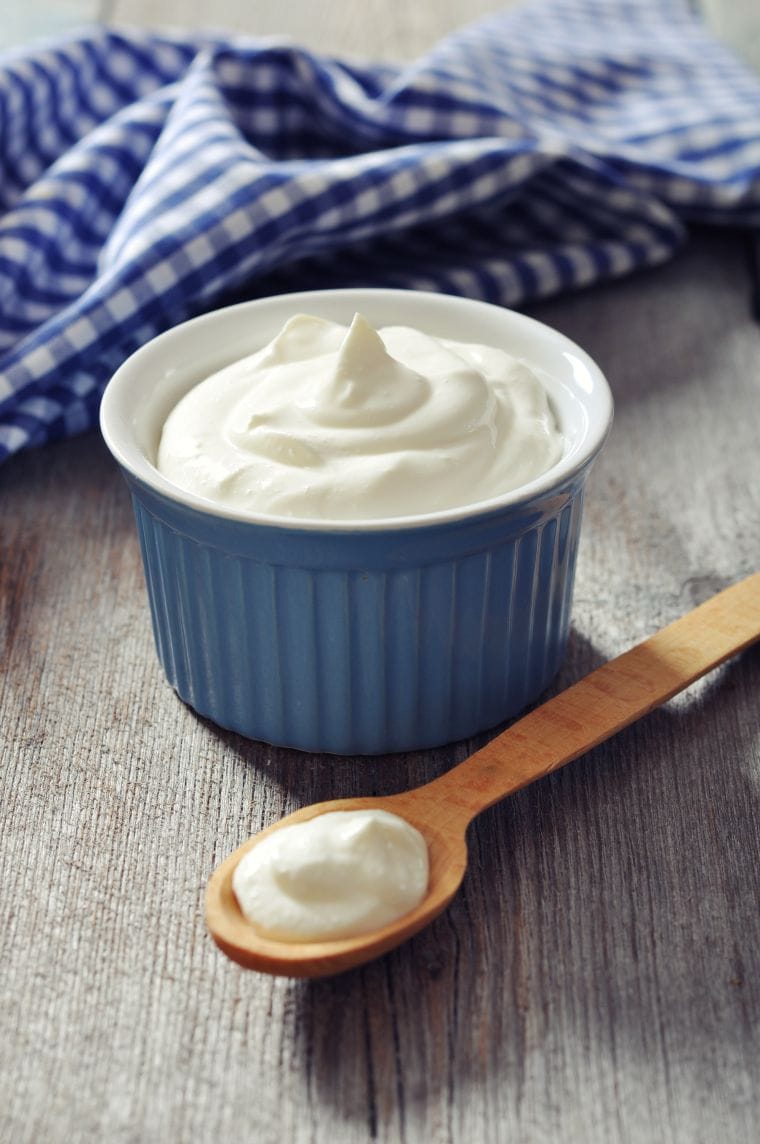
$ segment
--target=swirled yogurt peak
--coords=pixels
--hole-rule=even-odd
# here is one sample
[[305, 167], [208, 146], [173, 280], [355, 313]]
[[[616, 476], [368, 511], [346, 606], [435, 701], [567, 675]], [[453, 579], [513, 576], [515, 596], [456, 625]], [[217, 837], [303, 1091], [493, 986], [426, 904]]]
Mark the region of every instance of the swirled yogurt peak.
[[561, 458], [565, 446], [542, 382], [528, 366], [500, 349], [439, 339], [408, 327], [388, 327], [377, 331], [358, 313], [349, 327], [307, 315], [294, 315], [270, 344], [199, 383], [178, 404], [165, 421], [156, 466], [173, 484], [222, 506], [245, 513], [322, 520], [363, 521], [410, 516], [474, 504], [520, 487], [547, 470]]
[[243, 915], [264, 935], [279, 940], [306, 942], [344, 938], [375, 930], [408, 913], [423, 899], [428, 886], [429, 864], [427, 845], [421, 833], [403, 818], [380, 809], [329, 812], [303, 822], [281, 827], [257, 842], [241, 859], [232, 875], [233, 890]]

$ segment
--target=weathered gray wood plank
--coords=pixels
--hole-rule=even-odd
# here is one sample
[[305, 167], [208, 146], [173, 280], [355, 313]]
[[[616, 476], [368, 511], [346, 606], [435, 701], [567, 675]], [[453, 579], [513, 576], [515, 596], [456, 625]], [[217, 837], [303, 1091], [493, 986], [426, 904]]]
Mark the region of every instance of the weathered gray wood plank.
[[[182, 707], [161, 679], [154, 660], [127, 495], [95, 436], [17, 458], [2, 473], [4, 598], [12, 624], [2, 685], [6, 926], [2, 930], [3, 1008], [9, 1033], [0, 1042], [8, 1140], [208, 1140], [253, 1117], [243, 1139], [353, 1140], [374, 1132], [382, 1140], [678, 1141], [751, 1140], [757, 1110], [759, 985], [757, 908], [760, 658], [752, 652], [604, 748], [487, 814], [472, 833], [472, 868], [461, 896], [433, 929], [382, 962], [335, 981], [312, 985], [263, 979], [226, 964], [204, 935], [199, 905], [205, 878], [217, 859], [251, 830], [298, 804], [337, 793], [397, 789], [449, 765], [465, 748], [356, 764], [268, 749], [213, 730]], [[760, 562], [757, 465], [759, 333], [746, 316], [742, 250], [734, 240], [707, 240], [661, 271], [540, 307], [540, 314], [584, 341], [608, 369], [619, 403], [614, 434], [592, 480], [579, 574], [573, 648], [562, 678], [568, 681]]]
[[245, 34], [261, 36], [287, 36], [312, 50], [385, 59], [409, 59], [425, 51], [439, 38], [466, 22], [499, 8], [514, 6], [518, 0], [506, 0], [502, 5], [489, 0], [436, 0], [435, 4], [388, 3], [384, 0], [365, 0], [360, 4], [315, 4], [302, 0], [284, 4], [279, 0], [225, 0], [224, 4], [211, 7], [202, 0], [127, 0], [103, 0], [108, 6], [108, 19], [141, 26], [223, 27]]
[[0, 50], [29, 42], [41, 37], [52, 37], [68, 33], [71, 29], [104, 18], [104, 7], [110, 0], [33, 0], [23, 4], [15, 0], [7, 0], [2, 6], [2, 18], [0, 22]]

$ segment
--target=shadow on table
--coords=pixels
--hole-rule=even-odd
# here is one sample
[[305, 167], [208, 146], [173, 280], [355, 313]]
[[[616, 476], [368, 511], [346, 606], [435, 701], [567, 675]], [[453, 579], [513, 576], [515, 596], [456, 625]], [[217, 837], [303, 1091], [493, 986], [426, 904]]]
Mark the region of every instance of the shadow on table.
[[[287, 812], [296, 808], [332, 798], [383, 795], [409, 789], [427, 782], [468, 757], [516, 720], [512, 719], [475, 737], [432, 749], [385, 755], [356, 757], [308, 753], [297, 750], [272, 746], [247, 739], [233, 732], [227, 731], [194, 712], [185, 704], [194, 717], [234, 755], [246, 765], [266, 772], [267, 781], [276, 783], [285, 793]], [[573, 629], [570, 636], [565, 663], [551, 686], [523, 714], [540, 704], [601, 664], [605, 660], [582, 635]]]
[[[365, 1121], [369, 1129], [411, 1114], [422, 1093], [428, 1116], [438, 1098], [442, 1110], [488, 1077], [499, 1076], [515, 1105], [554, 1072], [559, 1100], [578, 1053], [591, 1058], [602, 1078], [633, 1058], [655, 1087], [667, 1085], [672, 1045], [686, 1085], [701, 1081], [687, 1073], [722, 1050], [710, 1083], [720, 1085], [743, 1060], [759, 1016], [757, 883], [760, 777], [756, 749], [760, 654], [755, 648], [682, 697], [560, 771], [485, 813], [470, 832], [470, 868], [460, 895], [429, 929], [376, 963], [334, 979], [291, 983], [304, 1085], [347, 1118]], [[575, 654], [594, 659], [592, 649], [578, 646]]]

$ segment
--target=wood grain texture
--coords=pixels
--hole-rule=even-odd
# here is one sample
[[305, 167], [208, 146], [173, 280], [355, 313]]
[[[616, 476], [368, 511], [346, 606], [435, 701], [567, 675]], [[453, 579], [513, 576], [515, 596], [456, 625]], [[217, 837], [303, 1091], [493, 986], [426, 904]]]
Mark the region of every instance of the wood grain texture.
[[[707, 673], [760, 640], [760, 571], [721, 591], [631, 649], [606, 662], [563, 691], [528, 712], [462, 762], [422, 786], [391, 794], [329, 801], [302, 807], [249, 838], [216, 869], [207, 886], [205, 905], [206, 923], [216, 943], [233, 961], [247, 968], [283, 976], [313, 978], [333, 975], [363, 965], [410, 939], [442, 912], [459, 888], [467, 866], [466, 830], [475, 817], [501, 800], [574, 760], [657, 708]], [[314, 941], [272, 939], [244, 918], [233, 887], [234, 872], [247, 854], [277, 831], [337, 812], [360, 812], [370, 810], [391, 812], [414, 826], [424, 837], [430, 862], [426, 891], [415, 907], [383, 926], [346, 937]]]
[[507, 0], [500, 5], [490, 0], [438, 0], [415, 4], [383, 0], [364, 0], [360, 3], [311, 3], [305, 0], [283, 4], [281, 0], [227, 0], [221, 5], [211, 6], [204, 0], [106, 0], [107, 18], [122, 23], [156, 27], [166, 26], [206, 28], [221, 26], [246, 35], [286, 37], [313, 50], [327, 53], [388, 60], [413, 58], [425, 51], [439, 38], [467, 22], [496, 9], [514, 7], [519, 0]]
[[[207, 937], [202, 916], [203, 889], [212, 869], [249, 834], [298, 806], [327, 798], [402, 790], [442, 773], [479, 743], [388, 759], [339, 761], [251, 744], [199, 720], [174, 697], [156, 665], [128, 496], [99, 439], [92, 435], [17, 457], [0, 471], [2, 632], [0, 694], [0, 844], [3, 853], [0, 1000], [0, 1139], [9, 1142], [293, 1141], [297, 1144], [527, 1142], [531, 1144], [750, 1144], [760, 1116], [760, 716], [760, 654], [750, 650], [609, 743], [483, 815], [470, 831], [470, 868], [460, 894], [432, 927], [381, 961], [336, 979], [313, 983], [265, 978], [230, 965]], [[532, 308], [531, 312], [579, 341], [608, 373], [617, 401], [616, 426], [589, 481], [569, 657], [556, 686], [564, 686], [760, 564], [760, 328], [752, 321], [746, 251], [739, 235], [700, 235], [668, 266]], [[400, 3], [382, 7], [393, 27], [413, 18], [433, 37], [441, 29], [433, 6], [406, 13]], [[368, 5], [364, 43], [332, 40], [329, 50], [374, 52], [381, 6]], [[313, 6], [312, 35], [319, 36], [325, 8]], [[155, 0], [151, 20], [168, 10]]]
[[65, 36], [86, 25], [106, 19], [111, 0], [23, 0], [5, 0], [0, 6], [0, 51], [40, 40]]

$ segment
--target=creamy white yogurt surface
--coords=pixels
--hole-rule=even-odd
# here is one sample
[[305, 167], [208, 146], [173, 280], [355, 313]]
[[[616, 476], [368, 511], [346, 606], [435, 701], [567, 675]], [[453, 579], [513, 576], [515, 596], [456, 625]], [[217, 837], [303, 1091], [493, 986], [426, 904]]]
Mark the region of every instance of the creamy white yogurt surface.
[[403, 818], [382, 810], [334, 811], [297, 824], [282, 827], [255, 844], [239, 862], [233, 874], [232, 886], [242, 913], [263, 935], [280, 940], [306, 942], [350, 937], [374, 930], [410, 912], [423, 898], [427, 889], [429, 868], [427, 845], [422, 835]]
[[358, 313], [349, 328], [305, 314], [292, 317], [270, 345], [199, 383], [176, 405], [164, 425], [156, 465], [171, 482], [216, 504], [245, 513], [322, 520], [373, 520], [402, 517], [474, 504], [522, 486], [552, 467], [563, 455], [564, 440], [556, 424], [543, 384], [527, 365], [499, 349], [441, 340], [407, 327], [388, 327], [377, 332]]

